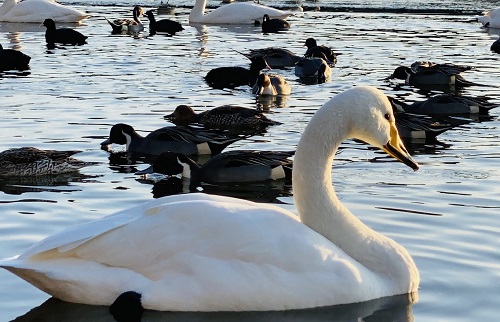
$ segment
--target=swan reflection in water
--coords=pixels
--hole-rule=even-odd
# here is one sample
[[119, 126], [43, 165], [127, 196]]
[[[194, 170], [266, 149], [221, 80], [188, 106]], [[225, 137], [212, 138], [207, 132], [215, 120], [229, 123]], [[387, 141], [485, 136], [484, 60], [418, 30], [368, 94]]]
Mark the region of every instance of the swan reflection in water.
[[[145, 311], [142, 317], [142, 322], [153, 322], [174, 321], [178, 322], [207, 321], [238, 321], [242, 322], [249, 321], [298, 321], [305, 322], [309, 321], [350, 322], [366, 321], [375, 322], [385, 322], [389, 321], [406, 322], [413, 322], [412, 304], [418, 302], [418, 295], [414, 293], [401, 295], [387, 297], [359, 303], [332, 306], [312, 309], [281, 311], [251, 312], [175, 312]], [[75, 322], [79, 321], [108, 322], [114, 321], [106, 306], [97, 306], [69, 303], [51, 297], [44, 303], [12, 321], [13, 322]]]

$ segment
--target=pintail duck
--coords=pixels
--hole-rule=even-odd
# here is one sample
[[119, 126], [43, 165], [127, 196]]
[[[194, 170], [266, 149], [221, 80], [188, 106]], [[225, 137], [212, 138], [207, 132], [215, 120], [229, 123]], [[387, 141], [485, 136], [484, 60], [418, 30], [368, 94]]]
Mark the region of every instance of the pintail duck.
[[255, 130], [265, 128], [271, 125], [278, 125], [282, 123], [268, 119], [260, 110], [252, 109], [238, 106], [226, 105], [220, 106], [207, 111], [196, 113], [190, 106], [184, 105], [179, 105], [172, 114], [164, 116], [164, 119], [169, 121], [176, 125], [185, 126], [191, 124], [198, 124], [208, 128], [212, 128], [224, 130], [241, 129], [246, 129]]
[[167, 19], [156, 20], [153, 11], [155, 10], [149, 10], [145, 13], [149, 20], [149, 29], [150, 35], [154, 35], [158, 32], [162, 33], [166, 33], [170, 35], [175, 35], [175, 33], [184, 30], [183, 26], [178, 22], [173, 20]]
[[190, 190], [195, 190], [202, 182], [212, 184], [254, 182], [283, 179], [287, 178], [291, 180], [292, 162], [288, 158], [294, 155], [293, 151], [281, 152], [246, 150], [236, 150], [221, 153], [213, 157], [201, 166], [194, 161], [182, 154], [169, 152], [161, 154], [152, 164], [151, 166], [141, 171], [136, 172], [137, 175], [141, 174], [158, 173], [166, 175], [173, 175], [182, 174], [183, 177], [190, 179]]
[[258, 20], [262, 19], [263, 15], [267, 14], [272, 18], [279, 18], [284, 19], [292, 13], [254, 3], [241, 2], [226, 4], [210, 11], [211, 12], [205, 13], [206, 0], [197, 0], [189, 15], [189, 23], [220, 24], [250, 24]]
[[132, 126], [120, 123], [112, 126], [110, 131], [109, 138], [100, 144], [104, 148], [111, 144], [125, 144], [127, 152], [145, 155], [159, 155], [168, 151], [176, 152], [188, 155], [210, 154], [215, 155], [219, 153], [229, 145], [246, 137], [243, 136], [230, 136], [218, 131], [179, 126], [165, 127], [156, 130], [143, 137], [136, 132]]
[[259, 56], [264, 58], [269, 66], [274, 69], [279, 68], [292, 67], [302, 58], [289, 50], [275, 47], [269, 47], [267, 48], [257, 49], [253, 49], [247, 54], [244, 55], [250, 58], [250, 59]]
[[261, 73], [258, 77], [256, 82], [251, 92], [256, 95], [291, 95], [291, 90], [290, 86], [283, 76], [279, 76], [281, 75], [273, 74]]
[[337, 62], [337, 56], [334, 51], [330, 48], [326, 46], [322, 45], [317, 45], [316, 39], [312, 38], [307, 38], [304, 45], [308, 48], [303, 56], [308, 57], [317, 57], [325, 59], [328, 64], [332, 66], [336, 64]]
[[43, 150], [32, 147], [24, 147], [22, 148], [13, 148], [0, 152], [0, 176], [27, 176], [52, 175], [73, 172], [87, 166], [93, 165], [96, 163], [80, 161], [70, 156], [82, 151], [67, 151]]
[[455, 117], [443, 116], [439, 117], [408, 113], [400, 113], [395, 113], [395, 119], [400, 136], [404, 139], [411, 140], [425, 141], [427, 143], [431, 143], [435, 141], [437, 136], [444, 132], [459, 126], [470, 123], [473, 120]]
[[86, 40], [88, 37], [84, 35], [77, 31], [70, 28], [61, 28], [57, 29], [54, 20], [50, 19], [45, 19], [43, 24], [46, 28], [45, 38], [48, 45], [53, 47], [57, 43], [62, 44], [77, 45], [81, 45], [86, 44]]
[[0, 43], [0, 71], [13, 70], [25, 70], [30, 69], [29, 64], [31, 57], [19, 51], [11, 49], [4, 49]]
[[493, 43], [490, 48], [490, 50], [496, 53], [500, 53], [500, 38], [498, 39], [494, 42]]
[[466, 80], [459, 74], [465, 71], [472, 69], [472, 67], [452, 64], [436, 64], [428, 62], [416, 62], [411, 65], [411, 67], [401, 66], [397, 67], [391, 76], [386, 79], [400, 79], [405, 80], [405, 84], [418, 87], [425, 86], [439, 85], [444, 86], [457, 86], [459, 87], [475, 85], [480, 85]]
[[287, 21], [283, 19], [275, 18], [271, 19], [267, 13], [263, 17], [261, 26], [263, 34], [264, 33], [276, 33], [281, 31], [285, 31], [289, 29], [290, 29], [290, 25]]
[[441, 94], [429, 98], [423, 101], [418, 101], [411, 104], [408, 104], [394, 98], [389, 99], [397, 111], [416, 114], [431, 115], [443, 115], [466, 114], [488, 114], [489, 110], [498, 106], [499, 105], [489, 102], [487, 98], [481, 97], [461, 96], [453, 94]]
[[133, 19], [115, 19], [111, 21], [107, 18], [105, 18], [108, 22], [112, 28], [112, 34], [127, 33], [138, 33], [143, 31], [144, 27], [140, 18], [143, 14], [143, 9], [139, 6], [135, 6], [132, 11], [133, 15]]
[[302, 79], [306, 79], [308, 78], [317, 80], [317, 83], [323, 83], [330, 78], [331, 74], [331, 69], [329, 65], [325, 59], [316, 57], [305, 57], [296, 63], [294, 72], [296, 76]]
[[254, 85], [262, 69], [270, 69], [266, 61], [263, 57], [257, 56], [249, 58], [251, 60], [250, 69], [242, 67], [221, 67], [210, 70], [205, 77], [206, 83], [210, 86], [217, 89], [230, 88], [234, 88], [240, 86], [252, 86]]
[[332, 182], [332, 162], [341, 142], [351, 137], [369, 142], [416, 171], [419, 167], [407, 151], [398, 134], [391, 106], [385, 95], [374, 87], [358, 86], [338, 94], [319, 108], [306, 127], [298, 144], [294, 158], [292, 183], [296, 213], [274, 205], [202, 193], [192, 193], [165, 197], [139, 204], [102, 218], [68, 228], [33, 245], [17, 256], [0, 261], [0, 266], [60, 300], [91, 305], [110, 305], [121, 294], [128, 294], [124, 301], [115, 302], [114, 307], [120, 311], [120, 304], [130, 299], [126, 307], [138, 306], [127, 317], [144, 309], [167, 311], [260, 311], [301, 309], [360, 302], [402, 294], [413, 295], [419, 288], [419, 272], [410, 254], [402, 245], [367, 226], [345, 207], [336, 195]]

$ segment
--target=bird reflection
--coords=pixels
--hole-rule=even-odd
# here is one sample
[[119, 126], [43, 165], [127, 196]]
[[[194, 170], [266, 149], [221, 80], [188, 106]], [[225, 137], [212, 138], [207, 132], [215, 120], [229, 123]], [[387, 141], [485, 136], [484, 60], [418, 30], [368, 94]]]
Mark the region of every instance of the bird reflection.
[[[350, 304], [310, 309], [279, 311], [253, 312], [171, 312], [145, 311], [142, 317], [142, 322], [174, 321], [178, 322], [189, 321], [238, 321], [243, 322], [254, 321], [310, 321], [351, 322], [365, 321], [376, 322], [385, 322], [389, 321], [408, 322], [414, 321], [412, 310], [412, 304], [417, 302], [418, 294], [405, 294], [396, 296], [387, 297], [359, 303]], [[91, 321], [96, 322], [100, 321], [112, 322], [113, 319], [106, 306], [94, 306], [64, 302], [54, 298], [50, 298], [46, 302], [12, 321], [15, 322], [60, 322]]]

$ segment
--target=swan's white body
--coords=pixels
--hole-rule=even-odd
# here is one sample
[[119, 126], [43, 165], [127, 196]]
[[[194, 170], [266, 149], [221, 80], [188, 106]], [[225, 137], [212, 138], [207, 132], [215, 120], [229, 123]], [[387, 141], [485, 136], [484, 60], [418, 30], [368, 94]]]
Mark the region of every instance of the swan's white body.
[[483, 26], [493, 28], [500, 28], [500, 8], [492, 10], [491, 10], [487, 12], [482, 16], [478, 16], [477, 18], [479, 22], [481, 22]]
[[295, 202], [300, 217], [277, 206], [255, 203], [233, 198], [201, 194], [171, 196], [151, 201], [53, 235], [34, 245], [16, 258], [2, 261], [0, 265], [53, 296], [67, 301], [91, 304], [109, 305], [124, 291], [135, 291], [142, 295], [141, 303], [146, 309], [181, 311], [226, 311], [298, 309], [363, 301], [386, 296], [416, 292], [419, 284], [419, 274], [411, 257], [402, 246], [367, 227], [346, 209], [336, 197], [331, 182], [331, 161], [340, 142], [354, 136], [380, 147], [394, 155], [391, 146], [397, 146], [396, 157], [413, 167], [417, 167], [401, 144], [394, 122], [391, 105], [381, 92], [371, 87], [358, 87], [338, 95], [319, 109], [305, 130], [296, 151], [293, 172], [293, 186]]
[[189, 15], [189, 22], [192, 23], [219, 24], [247, 24], [254, 23], [256, 20], [260, 22], [265, 14], [272, 18], [279, 18], [284, 19], [290, 15], [291, 13], [261, 5], [252, 3], [236, 3], [226, 4], [205, 14], [206, 0], [197, 0]]
[[5, 0], [0, 8], [0, 21], [9, 22], [42, 23], [45, 19], [50, 18], [57, 22], [78, 22], [89, 17], [86, 13], [60, 4], [51, 0], [26, 0], [19, 2], [16, 0]]

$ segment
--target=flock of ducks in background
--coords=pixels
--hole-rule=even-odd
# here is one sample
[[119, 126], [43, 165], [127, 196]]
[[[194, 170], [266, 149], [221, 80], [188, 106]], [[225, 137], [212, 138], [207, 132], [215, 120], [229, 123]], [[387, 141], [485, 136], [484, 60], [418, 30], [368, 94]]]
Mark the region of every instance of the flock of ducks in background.
[[[300, 218], [280, 208], [231, 198], [192, 193], [155, 200], [55, 235], [35, 245], [15, 259], [0, 262], [0, 266], [9, 270], [58, 298], [73, 302], [110, 305], [117, 319], [129, 303], [139, 303], [138, 321], [143, 308], [162, 310], [279, 310], [359, 302], [386, 296], [415, 292], [419, 283], [418, 271], [408, 252], [395, 242], [371, 230], [355, 218], [337, 199], [332, 189], [330, 165], [339, 144], [348, 137], [358, 138], [379, 148], [415, 170], [419, 168], [404, 146], [400, 137], [413, 138], [423, 133], [425, 139], [434, 139], [438, 134], [471, 120], [451, 116], [484, 113], [497, 106], [482, 98], [442, 94], [410, 105], [385, 95], [375, 88], [360, 86], [337, 95], [318, 110], [307, 126], [295, 151], [222, 150], [234, 142], [260, 133], [269, 126], [280, 125], [257, 110], [227, 105], [197, 113], [189, 106], [181, 105], [164, 118], [176, 125], [161, 128], [142, 137], [128, 124], [115, 124], [101, 146], [106, 149], [109, 144], [124, 144], [128, 153], [152, 156], [151, 166], [136, 173], [141, 175], [153, 172], [190, 178], [190, 191], [194, 191], [203, 183], [250, 182], [283, 179], [292, 180], [295, 202]], [[338, 58], [334, 51], [310, 38], [305, 43], [307, 50], [304, 56], [298, 56], [284, 49], [270, 47], [244, 54], [251, 61], [249, 69], [241, 67], [222, 67], [211, 70], [205, 77], [206, 83], [215, 88], [251, 87], [255, 95], [290, 95], [291, 88], [282, 76], [261, 71], [270, 66], [274, 68], [295, 67], [295, 75], [313, 77], [319, 82], [326, 81]], [[56, 151], [21, 148], [0, 152], [0, 176], [57, 174], [94, 164], [72, 158], [77, 151]], [[65, 19], [46, 14], [43, 21], [47, 45], [64, 44], [83, 45], [88, 37], [70, 28], [56, 28], [55, 21], [80, 20], [89, 16], [48, 0], [6, 0], [0, 10], [0, 21], [12, 21], [20, 9], [32, 20], [34, 11], [53, 10], [66, 14]], [[233, 3], [205, 13], [206, 0], [197, 0], [188, 18], [193, 23], [253, 23], [257, 20], [281, 30], [290, 28], [284, 20], [290, 13], [251, 3]], [[417, 62], [409, 66], [399, 66], [387, 79], [403, 79], [407, 85], [419, 87], [459, 87], [480, 85], [465, 80], [460, 74], [472, 68], [466, 66]], [[30, 57], [18, 51], [3, 48], [0, 52], [0, 67], [4, 70], [29, 68]], [[143, 13], [141, 7], [135, 6], [132, 19], [108, 20], [114, 32], [141, 32], [145, 29], [139, 18]], [[213, 227], [203, 244], [187, 242], [182, 256], [166, 256], [167, 249], [177, 252], [173, 239], [197, 238], [207, 233], [207, 220]], [[147, 11], [151, 33], [182, 30], [182, 25], [162, 20], [156, 21], [152, 11]], [[498, 8], [479, 19], [487, 27], [495, 27], [498, 22]], [[197, 285], [185, 282], [174, 285], [171, 281], [184, 280], [183, 270], [188, 269]], [[207, 154], [214, 156], [201, 166], [188, 156]], [[145, 268], [141, 255], [145, 248], [154, 258]], [[219, 283], [216, 298], [213, 292], [213, 280], [227, 280], [229, 274], [232, 283]], [[318, 134], [325, 139], [325, 144], [317, 145]], [[270, 240], [264, 255], [262, 240]], [[133, 238], [133, 243], [118, 242], [125, 238]], [[218, 258], [207, 263], [199, 258]], [[186, 221], [191, 231], [185, 235]], [[172, 298], [186, 298], [185, 303]], [[195, 290], [199, 299], [191, 298]], [[270, 272], [270, 266], [280, 269]]]

